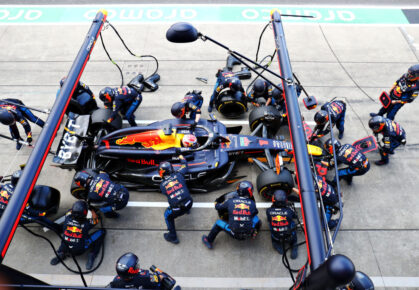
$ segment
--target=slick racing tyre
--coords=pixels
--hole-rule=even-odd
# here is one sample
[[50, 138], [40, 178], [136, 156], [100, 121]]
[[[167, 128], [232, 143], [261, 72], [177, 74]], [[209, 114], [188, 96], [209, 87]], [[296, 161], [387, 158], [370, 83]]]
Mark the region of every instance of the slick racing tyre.
[[46, 217], [57, 213], [59, 207], [60, 201], [60, 192], [55, 188], [43, 185], [36, 185], [33, 190], [29, 202], [31, 208], [42, 211], [42, 212], [46, 212]]
[[[88, 193], [86, 189], [85, 188], [81, 188], [77, 185], [76, 184], [74, 180], [74, 175], [73, 177], [70, 190], [71, 193], [76, 199], [81, 200], [87, 200], [87, 195]], [[82, 169], [94, 177], [97, 175], [97, 172], [90, 168], [86, 168], [88, 169]]]
[[256, 183], [259, 194], [266, 200], [271, 200], [274, 191], [278, 189], [284, 190], [288, 196], [292, 191], [293, 186], [294, 188], [294, 181], [291, 172], [285, 168], [283, 168], [279, 175], [274, 171], [270, 169], [270, 170], [265, 171], [258, 175]]
[[89, 127], [89, 132], [94, 135], [97, 132], [102, 128], [107, 128], [108, 131], [111, 132], [122, 128], [122, 119], [120, 115], [118, 114], [116, 118], [109, 124], [106, 121], [111, 117], [112, 111], [113, 110], [107, 109], [100, 109], [93, 111], [93, 112], [91, 116], [91, 123]]
[[256, 107], [250, 112], [249, 117], [249, 124], [251, 131], [254, 131], [260, 123], [262, 123], [266, 125], [269, 129], [275, 130], [275, 131], [279, 129], [282, 123], [282, 118], [281, 114], [275, 107], [269, 106], [263, 106], [261, 107]]
[[227, 118], [233, 119], [240, 118], [247, 110], [247, 102], [243, 99], [243, 95], [241, 92], [237, 92], [234, 96], [230, 91], [224, 91], [217, 97], [217, 101], [216, 105], [217, 111], [218, 111]]

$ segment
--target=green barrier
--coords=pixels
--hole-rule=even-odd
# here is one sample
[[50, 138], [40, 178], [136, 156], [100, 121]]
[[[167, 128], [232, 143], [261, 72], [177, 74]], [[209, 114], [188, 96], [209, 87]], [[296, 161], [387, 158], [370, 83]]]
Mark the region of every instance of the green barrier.
[[61, 23], [65, 24], [78, 23], [90, 23], [99, 9], [104, 8], [109, 12], [109, 21], [123, 23], [155, 23], [166, 22], [171, 23], [179, 21], [197, 22], [254, 23], [267, 22], [270, 18], [270, 11], [275, 7], [283, 14], [312, 15], [314, 19], [306, 18], [284, 17], [284, 22], [293, 23], [320, 23], [349, 24], [409, 24], [409, 22], [401, 9], [393, 8], [344, 8], [334, 7], [330, 8], [320, 7], [257, 5], [141, 5], [105, 5], [105, 7], [94, 5], [51, 6], [37, 5], [20, 6], [2, 5], [0, 9], [0, 24], [48, 24]]

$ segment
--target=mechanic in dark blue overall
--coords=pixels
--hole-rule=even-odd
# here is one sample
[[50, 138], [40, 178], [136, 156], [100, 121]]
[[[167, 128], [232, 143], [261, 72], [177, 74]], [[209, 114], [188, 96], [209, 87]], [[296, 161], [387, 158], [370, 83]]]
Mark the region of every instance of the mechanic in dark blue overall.
[[369, 120], [369, 126], [373, 131], [375, 135], [382, 134], [383, 136], [383, 144], [380, 148], [380, 152], [381, 160], [375, 162], [376, 165], [384, 165], [389, 163], [389, 154], [394, 154], [394, 150], [402, 144], [405, 145], [406, 143], [406, 134], [404, 129], [396, 122], [384, 117], [380, 116], [375, 116]]
[[319, 190], [322, 197], [323, 203], [325, 208], [326, 220], [328, 224], [329, 229], [333, 229], [337, 226], [338, 222], [338, 220], [333, 220], [331, 219], [337, 208], [337, 204], [339, 203], [339, 198], [333, 186], [327, 182], [326, 178], [324, 176], [316, 175], [316, 181], [318, 190]]
[[292, 259], [296, 259], [298, 255], [298, 249], [295, 219], [298, 217], [295, 212], [292, 208], [288, 206], [287, 201], [286, 193], [282, 190], [277, 190], [273, 193], [272, 200], [272, 206], [266, 210], [267, 219], [271, 233], [272, 245], [280, 254], [284, 254], [284, 248], [285, 244], [289, 244], [292, 247], [291, 256]]
[[273, 87], [270, 83], [262, 79], [257, 79], [248, 95], [248, 100], [255, 106], [259, 106], [261, 105], [257, 102], [259, 98], [263, 98], [265, 101], [265, 105], [267, 106], [272, 105], [272, 93], [274, 88]]
[[92, 214], [92, 218], [87, 218], [88, 209], [88, 205], [85, 201], [79, 200], [74, 203], [71, 210], [66, 213], [62, 229], [63, 231], [62, 236], [65, 241], [62, 241], [57, 253], [59, 257], [55, 257], [50, 261], [51, 265], [57, 265], [60, 261], [60, 259], [63, 260], [70, 254], [77, 256], [85, 253], [88, 249], [92, 249], [88, 255], [88, 260], [86, 264], [86, 269], [89, 270], [93, 268], [94, 261], [101, 248], [106, 233], [104, 229], [98, 230], [89, 235], [89, 231], [98, 223], [98, 217], [94, 210], [91, 210]]
[[135, 121], [135, 117], [134, 113], [142, 102], [142, 95], [138, 92], [132, 88], [127, 86], [122, 86], [124, 87], [114, 88], [106, 87], [99, 92], [99, 98], [103, 101], [106, 108], [112, 108], [113, 112], [111, 116], [106, 122], [111, 123], [117, 116], [118, 112], [122, 114], [128, 121], [131, 126], [137, 126]]
[[75, 191], [86, 189], [87, 191], [87, 199], [88, 203], [103, 203], [99, 209], [108, 218], [116, 218], [120, 216], [115, 210], [120, 210], [127, 206], [129, 198], [129, 192], [125, 187], [112, 181], [107, 173], [101, 172], [94, 175], [89, 174], [87, 171], [83, 170], [76, 173], [74, 177], [74, 182], [79, 187], [72, 189]]
[[378, 114], [374, 113], [370, 113], [371, 118], [377, 115], [382, 116], [386, 115], [387, 119], [394, 120], [396, 113], [402, 108], [404, 104], [413, 102], [419, 94], [419, 64], [411, 66], [408, 70], [408, 72], [398, 79], [394, 84], [390, 91], [389, 96], [391, 100], [391, 104], [386, 108], [382, 107], [379, 111]]
[[[46, 213], [35, 208], [31, 207], [29, 203], [27, 203], [24, 211], [21, 217], [20, 222], [21, 224], [25, 224], [35, 222], [37, 222], [55, 231], [60, 232], [61, 226], [51, 221], [45, 217]], [[17, 183], [20, 178], [22, 174], [22, 170], [17, 170], [12, 174], [10, 183], [0, 185], [0, 217], [1, 217], [11, 198], [13, 194], [16, 187]]]
[[[79, 81], [71, 97], [70, 102], [68, 106], [68, 111], [77, 113], [82, 114], [88, 114], [89, 112], [98, 108], [97, 105], [94, 94], [91, 90], [87, 85], [80, 81]], [[63, 86], [66, 79], [64, 76], [60, 81], [60, 88]], [[58, 96], [60, 89], [59, 89], [56, 96]]]
[[162, 277], [160, 275], [151, 272], [147, 270], [140, 269], [139, 260], [135, 254], [131, 253], [126, 253], [119, 258], [116, 263], [116, 271], [118, 275], [113, 280], [107, 287], [112, 288], [139, 289], [160, 289]]
[[18, 141], [24, 141], [21, 137], [18, 129], [15, 122], [19, 122], [23, 127], [27, 136], [26, 142], [30, 143], [33, 141], [32, 136], [31, 127], [28, 121], [24, 118], [22, 114], [19, 110], [0, 108], [0, 122], [5, 125], [9, 126], [9, 130], [12, 138], [16, 141], [16, 149], [19, 150], [23, 145]]
[[13, 110], [20, 111], [24, 118], [28, 119], [28, 120], [42, 128], [45, 124], [43, 120], [33, 114], [25, 105], [22, 101], [18, 99], [8, 98], [6, 99], [0, 99], [0, 108], [9, 109], [9, 108]]
[[189, 119], [194, 120], [195, 124], [199, 122], [201, 115], [201, 109], [203, 102], [203, 98], [201, 94], [202, 92], [198, 90], [193, 90], [192, 92], [188, 92], [182, 100], [181, 102], [177, 102], [172, 105], [171, 111], [172, 115], [178, 119], [186, 119], [186, 114], [190, 113], [189, 114]]
[[203, 243], [210, 249], [212, 249], [214, 241], [219, 232], [223, 230], [237, 240], [244, 240], [250, 237], [256, 238], [258, 232], [261, 226], [261, 222], [257, 215], [258, 213], [255, 201], [252, 199], [253, 195], [253, 186], [251, 182], [247, 181], [243, 181], [238, 184], [236, 189], [238, 196], [228, 199], [222, 203], [217, 203], [215, 209], [219, 211], [222, 210], [228, 211], [228, 223], [220, 219], [215, 223], [208, 235], [203, 235], [202, 238]]
[[214, 105], [215, 107], [216, 100], [219, 94], [223, 89], [228, 88], [230, 89], [232, 93], [239, 92], [239, 91], [243, 93], [243, 95], [245, 95], [245, 91], [244, 90], [241, 82], [239, 78], [235, 76], [233, 72], [231, 71], [222, 71], [220, 69], [216, 75], [217, 79], [216, 84], [215, 84], [213, 93], [211, 96], [209, 105], [208, 110], [208, 112], [212, 112]]
[[329, 120], [328, 109], [330, 111], [332, 126], [336, 125], [339, 132], [338, 138], [343, 139], [346, 108], [345, 102], [339, 100], [335, 100], [337, 101], [328, 102], [321, 107], [321, 110], [316, 113], [314, 117], [316, 124], [315, 128], [314, 128], [312, 137], [320, 138], [329, 133], [330, 131], [329, 124]]
[[[361, 152], [357, 150], [353, 145], [347, 144], [342, 145], [338, 140], [334, 140], [335, 151], [338, 163], [339, 164], [343, 163], [349, 167], [342, 168], [338, 170], [338, 175], [339, 179], [345, 179], [349, 186], [352, 182], [353, 176], [357, 176], [364, 175], [370, 168], [370, 164], [367, 157]], [[324, 147], [326, 151], [333, 155], [333, 150], [332, 141], [333, 140], [329, 139], [325, 142]], [[335, 183], [337, 179], [335, 176]]]
[[179, 243], [176, 232], [175, 225], [175, 219], [189, 212], [193, 205], [193, 201], [186, 183], [184, 176], [188, 169], [186, 159], [180, 154], [179, 157], [181, 164], [179, 169], [175, 171], [171, 163], [169, 162], [162, 162], [159, 166], [159, 174], [162, 179], [160, 186], [161, 191], [168, 199], [169, 205], [164, 214], [165, 219], [169, 233], [164, 233], [165, 240], [172, 243], [177, 244]]

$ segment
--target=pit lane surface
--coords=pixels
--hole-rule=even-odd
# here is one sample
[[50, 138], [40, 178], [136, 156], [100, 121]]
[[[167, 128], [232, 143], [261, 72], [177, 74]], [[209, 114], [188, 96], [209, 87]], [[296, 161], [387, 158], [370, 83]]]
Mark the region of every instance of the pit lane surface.
[[[215, 210], [208, 208], [196, 208], [188, 215], [176, 220], [180, 244], [175, 246], [162, 239], [166, 228], [163, 217], [164, 207], [130, 207], [123, 210], [118, 220], [104, 220], [108, 233], [105, 244], [105, 258], [102, 266], [89, 279], [93, 285], [105, 285], [114, 273], [114, 263], [121, 254], [131, 250], [139, 255], [143, 268], [154, 263], [194, 290], [198, 286], [222, 288], [273, 288], [289, 286], [288, 273], [281, 263], [279, 255], [272, 249], [266, 222], [260, 235], [255, 241], [239, 242], [231, 239], [224, 234], [218, 236], [213, 251], [207, 250], [200, 241], [201, 236], [209, 231], [217, 216]], [[415, 26], [363, 26], [311, 24], [307, 25], [286, 23], [285, 31], [293, 69], [308, 91], [322, 103], [335, 96], [344, 98], [348, 104], [344, 142], [351, 143], [369, 134], [368, 125], [369, 113], [379, 108], [377, 97], [382, 90], [387, 90], [398, 77], [411, 65], [418, 62], [419, 29]], [[342, 183], [345, 203], [343, 225], [335, 246], [336, 252], [349, 256], [358, 269], [374, 277], [377, 285], [388, 286], [418, 286], [417, 280], [405, 278], [417, 277], [419, 225], [417, 206], [419, 199], [416, 193], [416, 173], [419, 168], [418, 152], [417, 103], [405, 105], [396, 118], [407, 131], [407, 146], [391, 157], [391, 163], [382, 169], [374, 165], [365, 176], [355, 177], [352, 187]], [[4, 47], [0, 52], [2, 97], [14, 97], [22, 99], [27, 105], [42, 108], [52, 107], [59, 79], [67, 73], [90, 25], [76, 25], [22, 26], [0, 25], [0, 39]], [[117, 27], [129, 47], [140, 54], [153, 54], [160, 60], [160, 88], [157, 92], [144, 94], [142, 103], [136, 114], [138, 120], [164, 119], [169, 117], [171, 104], [182, 97], [189, 89], [201, 89], [205, 98], [204, 112], [215, 81], [214, 75], [217, 69], [225, 65], [226, 52], [210, 43], [198, 42], [182, 45], [167, 42], [164, 36], [169, 24], [128, 24]], [[56, 284], [65, 283], [70, 280], [79, 285], [80, 281], [76, 275], [72, 276], [61, 266], [50, 266], [51, 250], [45, 242], [29, 235], [22, 229], [18, 229], [5, 260], [6, 264], [28, 273], [38, 274]], [[257, 40], [264, 24], [230, 24], [198, 24], [198, 30], [250, 57], [256, 53]], [[97, 94], [102, 87], [120, 85], [118, 70], [107, 60], [101, 45], [97, 43], [82, 78]], [[122, 65], [125, 79], [131, 79], [139, 70], [147, 74], [154, 70], [152, 61], [139, 61], [130, 57], [110, 30], [105, 30], [104, 37], [107, 48], [115, 60]], [[70, 182], [74, 173], [52, 167], [49, 157], [37, 183], [56, 187], [62, 194], [60, 216], [76, 200], [69, 194]], [[15, 159], [14, 144], [1, 139], [1, 169], [9, 173], [28, 158], [31, 149], [25, 147]], [[131, 202], [165, 202], [165, 197], [157, 193], [131, 193]], [[255, 182], [259, 170], [250, 165], [240, 165], [238, 173]], [[214, 193], [194, 195], [195, 203], [209, 203], [232, 187]], [[274, 47], [271, 31], [264, 36], [260, 57], [272, 53]], [[304, 245], [298, 259], [290, 263], [297, 269], [306, 261]], [[307, 120], [312, 120], [313, 112], [301, 110]], [[208, 84], [200, 83], [195, 77], [208, 77]], [[367, 156], [373, 161], [379, 158], [376, 152]], [[40, 129], [33, 125], [35, 141]], [[265, 220], [264, 210], [260, 209], [260, 219]], [[58, 240], [50, 233], [46, 233], [58, 245]], [[392, 282], [388, 277], [405, 277]], [[6, 127], [0, 127], [1, 133], [8, 134]], [[83, 256], [80, 260], [83, 266], [86, 260]], [[278, 70], [275, 62], [270, 68]], [[300, 231], [299, 240], [305, 238]], [[281, 131], [287, 136], [287, 129]]]

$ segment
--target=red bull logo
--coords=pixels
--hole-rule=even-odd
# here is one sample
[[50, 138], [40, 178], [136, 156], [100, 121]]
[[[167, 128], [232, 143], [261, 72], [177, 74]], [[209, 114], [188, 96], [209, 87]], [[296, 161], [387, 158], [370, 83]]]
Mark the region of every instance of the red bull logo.
[[1, 191], [0, 192], [0, 196], [6, 199], [7, 201], [10, 197], [10, 195], [7, 191], [3, 190]]
[[102, 187], [104, 180], [102, 179], [95, 185], [95, 189], [94, 192], [98, 193]]
[[284, 216], [278, 215], [273, 217], [272, 216], [272, 221], [278, 221], [276, 222], [285, 221], [288, 219]]
[[237, 208], [243, 210], [249, 210], [250, 208], [250, 206], [243, 203], [239, 203], [241, 204], [237, 204], [233, 207], [236, 209]]
[[176, 180], [177, 181], [172, 181], [168, 183], [166, 187], [168, 188], [173, 187], [179, 184], [180, 183]]
[[82, 229], [79, 228], [74, 226], [70, 227], [68, 225], [66, 230], [70, 232], [77, 233], [82, 233]]
[[78, 228], [74, 226], [70, 227], [71, 226], [67, 226], [67, 228], [65, 232], [65, 236], [74, 238], [78, 238], [78, 239], [82, 238], [82, 229]]
[[347, 158], [352, 152], [352, 148], [347, 148], [349, 149], [345, 150], [344, 157]]

